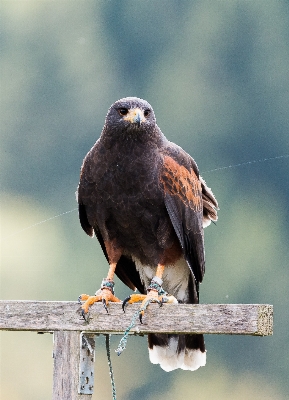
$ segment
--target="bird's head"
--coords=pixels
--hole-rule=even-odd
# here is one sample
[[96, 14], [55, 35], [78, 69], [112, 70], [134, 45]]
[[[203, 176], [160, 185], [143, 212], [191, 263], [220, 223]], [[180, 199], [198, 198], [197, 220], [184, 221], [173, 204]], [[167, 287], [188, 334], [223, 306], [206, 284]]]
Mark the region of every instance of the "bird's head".
[[134, 97], [128, 97], [116, 101], [109, 109], [106, 117], [105, 126], [105, 131], [116, 134], [118, 133], [122, 133], [134, 135], [140, 133], [151, 132], [156, 125], [156, 121], [153, 109], [149, 103], [142, 99]]

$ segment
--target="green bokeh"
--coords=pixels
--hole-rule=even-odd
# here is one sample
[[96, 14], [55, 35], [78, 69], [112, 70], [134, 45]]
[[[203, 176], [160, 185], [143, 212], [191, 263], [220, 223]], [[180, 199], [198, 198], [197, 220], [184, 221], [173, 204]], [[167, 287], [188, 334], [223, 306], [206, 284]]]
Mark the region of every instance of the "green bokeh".
[[[149, 363], [145, 338], [130, 338], [126, 352], [120, 357], [112, 356], [119, 399], [138, 400], [165, 398], [171, 400], [190, 399], [286, 399], [288, 392], [289, 355], [288, 294], [289, 275], [288, 262], [289, 219], [288, 204], [289, 200], [288, 157], [272, 159], [289, 153], [289, 5], [287, 1], [137, 1], [17, 1], [1, 1], [1, 130], [0, 134], [1, 226], [1, 299], [75, 300], [81, 292], [94, 293], [107, 271], [106, 261], [95, 239], [89, 239], [80, 228], [76, 210], [51, 220], [54, 216], [76, 209], [75, 195], [82, 159], [100, 134], [108, 107], [120, 97], [131, 96], [146, 98], [154, 108], [159, 125], [168, 138], [178, 143], [194, 157], [204, 178], [220, 202], [219, 222], [206, 230], [206, 274], [201, 289], [201, 303], [269, 303], [274, 305], [274, 336], [267, 338], [224, 336], [207, 336], [208, 365], [196, 372], [176, 371], [169, 374]], [[5, 332], [1, 334], [1, 398], [32, 400], [51, 399], [52, 371], [52, 335]], [[111, 399], [110, 384], [104, 349], [104, 337], [97, 339], [95, 398]], [[129, 291], [118, 280], [116, 289], [119, 297], [125, 297]], [[116, 348], [119, 338], [112, 338], [112, 347]]]

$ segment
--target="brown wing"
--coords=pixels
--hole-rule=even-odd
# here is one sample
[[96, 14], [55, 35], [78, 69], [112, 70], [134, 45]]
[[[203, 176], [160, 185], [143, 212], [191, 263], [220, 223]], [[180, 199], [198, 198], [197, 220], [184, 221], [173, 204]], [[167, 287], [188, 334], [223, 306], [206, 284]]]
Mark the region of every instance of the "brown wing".
[[194, 211], [194, 213], [202, 212], [203, 205], [202, 204], [202, 193], [201, 182], [198, 175], [198, 172], [195, 172], [193, 168], [189, 166], [189, 168], [179, 164], [175, 159], [170, 156], [166, 155], [164, 157], [164, 166], [163, 173], [161, 178], [165, 192], [175, 196], [187, 207]]
[[204, 228], [210, 225], [211, 221], [217, 221], [218, 218], [217, 213], [218, 207], [218, 203], [213, 194], [212, 191], [206, 184], [206, 183], [201, 176], [200, 179], [202, 187], [203, 209], [203, 226]]
[[203, 232], [203, 222], [217, 219], [216, 211], [217, 203], [211, 191], [200, 177], [197, 166], [193, 159], [178, 146], [171, 143], [164, 152], [163, 163], [163, 168], [161, 174], [161, 182], [164, 192], [165, 204], [172, 223], [183, 250], [185, 258], [195, 278], [196, 288], [198, 292], [198, 284], [202, 281], [205, 270], [204, 241]]

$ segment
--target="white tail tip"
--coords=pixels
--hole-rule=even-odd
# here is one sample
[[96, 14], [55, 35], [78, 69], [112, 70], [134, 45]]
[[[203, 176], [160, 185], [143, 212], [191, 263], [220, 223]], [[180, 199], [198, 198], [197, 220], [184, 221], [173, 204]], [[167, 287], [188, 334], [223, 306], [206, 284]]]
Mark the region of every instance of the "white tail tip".
[[180, 368], [180, 369], [194, 371], [200, 367], [206, 365], [206, 352], [202, 352], [198, 349], [185, 349], [178, 353], [175, 347], [177, 346], [172, 346], [172, 341], [170, 341], [170, 346], [160, 347], [162, 346], [153, 346], [153, 348], [149, 350], [149, 355], [150, 361], [154, 364], [160, 364], [160, 367], [167, 372]]

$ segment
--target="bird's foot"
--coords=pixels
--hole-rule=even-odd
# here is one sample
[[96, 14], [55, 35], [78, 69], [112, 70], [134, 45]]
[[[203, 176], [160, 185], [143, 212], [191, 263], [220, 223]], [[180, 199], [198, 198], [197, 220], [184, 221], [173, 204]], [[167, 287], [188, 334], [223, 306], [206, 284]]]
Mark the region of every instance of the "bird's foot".
[[122, 301], [115, 296], [114, 295], [114, 282], [110, 280], [104, 279], [102, 282], [101, 288], [96, 292], [94, 296], [92, 296], [84, 294], [80, 295], [78, 299], [79, 302], [84, 301], [81, 308], [82, 308], [82, 315], [85, 320], [88, 321], [88, 315], [89, 307], [96, 302], [102, 302], [104, 307], [108, 314], [108, 302], [120, 302]]
[[147, 290], [147, 295], [139, 294], [133, 294], [129, 296], [124, 300], [122, 306], [124, 312], [126, 304], [132, 304], [136, 302], [142, 302], [141, 306], [139, 310], [139, 317], [141, 324], [144, 312], [150, 303], [154, 302], [158, 303], [160, 307], [165, 303], [178, 303], [176, 298], [170, 295], [162, 288], [161, 283], [162, 285], [162, 280], [156, 277], [154, 277], [151, 282]]

